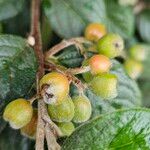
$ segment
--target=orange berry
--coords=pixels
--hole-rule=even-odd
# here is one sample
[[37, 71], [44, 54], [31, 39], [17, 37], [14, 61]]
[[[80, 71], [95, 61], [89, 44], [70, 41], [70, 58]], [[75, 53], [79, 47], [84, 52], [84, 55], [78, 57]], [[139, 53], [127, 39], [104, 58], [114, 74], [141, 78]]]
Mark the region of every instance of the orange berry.
[[109, 71], [111, 67], [111, 62], [109, 58], [103, 55], [96, 55], [92, 56], [89, 60], [89, 64], [91, 69], [91, 73], [94, 75], [101, 73], [105, 73]]
[[88, 25], [85, 30], [85, 38], [91, 41], [97, 42], [97, 41], [107, 33], [106, 29], [104, 25], [99, 23], [92, 23]]

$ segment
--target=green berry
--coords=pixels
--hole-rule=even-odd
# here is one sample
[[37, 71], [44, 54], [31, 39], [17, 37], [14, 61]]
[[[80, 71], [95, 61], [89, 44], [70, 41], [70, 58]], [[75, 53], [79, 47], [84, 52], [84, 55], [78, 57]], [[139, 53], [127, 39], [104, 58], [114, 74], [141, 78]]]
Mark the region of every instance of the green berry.
[[33, 110], [32, 106], [31, 106], [29, 101], [28, 101], [24, 99], [20, 98], [18, 99], [17, 99], [9, 103], [6, 107], [4, 111], [3, 117], [5, 121], [8, 121], [11, 127], [15, 129], [18, 129], [23, 127], [29, 123], [32, 117], [33, 111]]
[[60, 129], [63, 135], [61, 136], [69, 136], [74, 132], [75, 128], [72, 122], [64, 122], [60, 123], [57, 123], [57, 125]]
[[73, 122], [77, 123], [81, 123], [86, 121], [89, 120], [89, 119], [91, 115], [92, 110], [90, 101], [89, 100], [86, 96], [75, 96], [77, 97], [73, 97], [73, 101], [75, 108], [75, 112], [73, 120]]
[[147, 55], [147, 50], [146, 46], [138, 44], [133, 46], [129, 49], [129, 53], [130, 57], [138, 61], [144, 61], [146, 59]]
[[107, 73], [105, 74], [95, 76], [91, 82], [90, 81], [90, 86], [93, 92], [98, 96], [99, 96], [104, 99], [112, 99], [116, 97], [117, 95], [117, 79], [116, 75]]
[[123, 48], [124, 50], [124, 42], [123, 40], [119, 35], [110, 33], [111, 34], [108, 34], [103, 37], [99, 40], [97, 44], [97, 48], [99, 53], [104, 55], [110, 58], [113, 58], [121, 55], [122, 53]]
[[131, 59], [127, 59], [124, 64], [125, 69], [130, 77], [133, 79], [137, 79], [141, 74], [143, 70], [143, 66], [141, 62]]
[[68, 98], [64, 99], [62, 103], [58, 105], [48, 105], [48, 111], [50, 116], [53, 121], [58, 122], [70, 122], [74, 116], [74, 105], [71, 98], [70, 97], [66, 97]]

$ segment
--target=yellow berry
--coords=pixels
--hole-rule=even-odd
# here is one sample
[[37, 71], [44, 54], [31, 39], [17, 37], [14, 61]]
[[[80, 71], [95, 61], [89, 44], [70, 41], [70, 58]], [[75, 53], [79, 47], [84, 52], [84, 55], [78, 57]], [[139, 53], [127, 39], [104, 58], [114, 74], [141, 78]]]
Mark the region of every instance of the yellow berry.
[[92, 23], [88, 25], [85, 30], [85, 38], [88, 40], [96, 42], [97, 41], [107, 33], [106, 29], [104, 25], [99, 23]]
[[32, 117], [33, 111], [33, 110], [32, 106], [31, 106], [29, 101], [28, 101], [24, 99], [20, 98], [18, 99], [17, 99], [9, 103], [6, 107], [4, 111], [3, 117], [5, 121], [8, 121], [11, 127], [15, 129], [17, 129], [21, 128], [29, 123]]
[[131, 59], [127, 59], [124, 64], [125, 69], [130, 77], [133, 79], [137, 79], [141, 74], [143, 70], [143, 66], [141, 62]]
[[44, 96], [44, 101], [48, 104], [52, 104], [57, 105], [62, 103], [65, 98], [66, 98], [69, 93], [69, 82], [66, 76], [60, 73], [56, 72], [53, 72], [49, 73], [43, 76], [43, 77], [40, 82], [40, 86], [41, 90], [45, 87], [46, 88]]
[[147, 55], [147, 50], [146, 46], [138, 44], [133, 46], [129, 49], [129, 53], [130, 57], [138, 61], [144, 61], [146, 59]]

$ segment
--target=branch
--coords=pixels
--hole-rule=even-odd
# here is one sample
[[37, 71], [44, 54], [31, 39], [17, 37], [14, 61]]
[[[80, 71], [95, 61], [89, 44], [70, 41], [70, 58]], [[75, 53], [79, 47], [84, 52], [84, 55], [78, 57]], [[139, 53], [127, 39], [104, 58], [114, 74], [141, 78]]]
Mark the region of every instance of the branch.
[[[35, 42], [34, 47], [34, 49], [38, 62], [39, 65], [37, 74], [36, 79], [37, 77], [37, 93], [39, 96], [40, 92], [39, 85], [39, 81], [42, 77], [44, 74], [44, 59], [42, 49], [41, 35], [40, 30], [40, 26], [39, 22], [40, 16], [40, 5], [41, 1], [39, 0], [32, 0], [31, 15], [32, 13], [31, 20], [31, 30], [30, 37], [27, 39], [33, 39], [33, 37]], [[36, 143], [36, 150], [44, 150], [44, 137], [45, 135], [44, 130], [44, 126], [45, 126], [44, 122], [42, 118], [42, 111], [43, 103], [44, 103], [42, 99], [39, 99], [38, 102], [38, 121], [37, 126]]]
[[[44, 104], [43, 98], [40, 98], [38, 101], [38, 121], [37, 125], [36, 142], [36, 150], [44, 150], [44, 139], [46, 134], [47, 143], [50, 150], [53, 150], [60, 149], [60, 147], [57, 142], [54, 133], [53, 133], [54, 131], [56, 135], [60, 135], [61, 133], [61, 132], [57, 126], [52, 122], [48, 115], [45, 103]], [[38, 61], [39, 66], [36, 78], [37, 82], [37, 95], [40, 95], [39, 81], [43, 76], [45, 72], [44, 65], [44, 58], [42, 48], [41, 36], [39, 20], [40, 20], [40, 5], [41, 1], [39, 0], [32, 0], [32, 4], [31, 13], [32, 13], [31, 20], [31, 32], [29, 37], [28, 40], [30, 45], [34, 46], [34, 50]], [[49, 125], [47, 125], [47, 123], [44, 119], [45, 115], [49, 120], [48, 120]], [[51, 133], [50, 134], [50, 135], [47, 134]], [[52, 131], [53, 129], [53, 132]]]
[[70, 46], [75, 45], [77, 49], [78, 49], [82, 52], [80, 53], [84, 55], [84, 48], [82, 44], [83, 43], [91, 44], [92, 43], [88, 41], [84, 38], [80, 37], [77, 38], [74, 38], [66, 40], [64, 40], [47, 51], [45, 55], [45, 59], [47, 60], [52, 56], [56, 54], [65, 48]]
[[84, 66], [86, 67], [73, 68], [66, 69], [69, 70], [67, 71], [75, 75], [78, 74], [80, 74], [85, 73], [90, 71], [90, 67], [88, 66]]
[[145, 9], [150, 9], [150, 3], [147, 3], [143, 1], [139, 1], [135, 6], [134, 8], [134, 12], [136, 15], [143, 11]]
[[60, 150], [61, 148], [59, 144], [57, 142], [55, 137], [53, 133], [50, 129], [50, 127], [48, 123], [46, 123], [45, 130], [46, 137], [47, 141], [48, 150]]

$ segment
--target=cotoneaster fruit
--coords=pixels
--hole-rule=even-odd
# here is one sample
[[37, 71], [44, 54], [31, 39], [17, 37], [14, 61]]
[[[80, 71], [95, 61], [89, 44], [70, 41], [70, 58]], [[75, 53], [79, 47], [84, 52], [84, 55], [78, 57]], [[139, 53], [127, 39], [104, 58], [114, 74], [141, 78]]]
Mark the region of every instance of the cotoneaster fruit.
[[33, 111], [33, 109], [29, 101], [28, 101], [24, 99], [20, 98], [18, 99], [17, 99], [9, 103], [6, 107], [3, 114], [3, 117], [5, 121], [9, 122], [10, 126], [15, 129], [18, 129], [23, 127], [29, 123], [32, 117]]
[[69, 82], [66, 76], [60, 73], [56, 72], [53, 72], [49, 73], [43, 76], [43, 77], [40, 82], [40, 87], [42, 91], [45, 87], [45, 90], [43, 94], [44, 101], [48, 104], [50, 104], [57, 105], [62, 103], [65, 98], [66, 98], [69, 93]]

